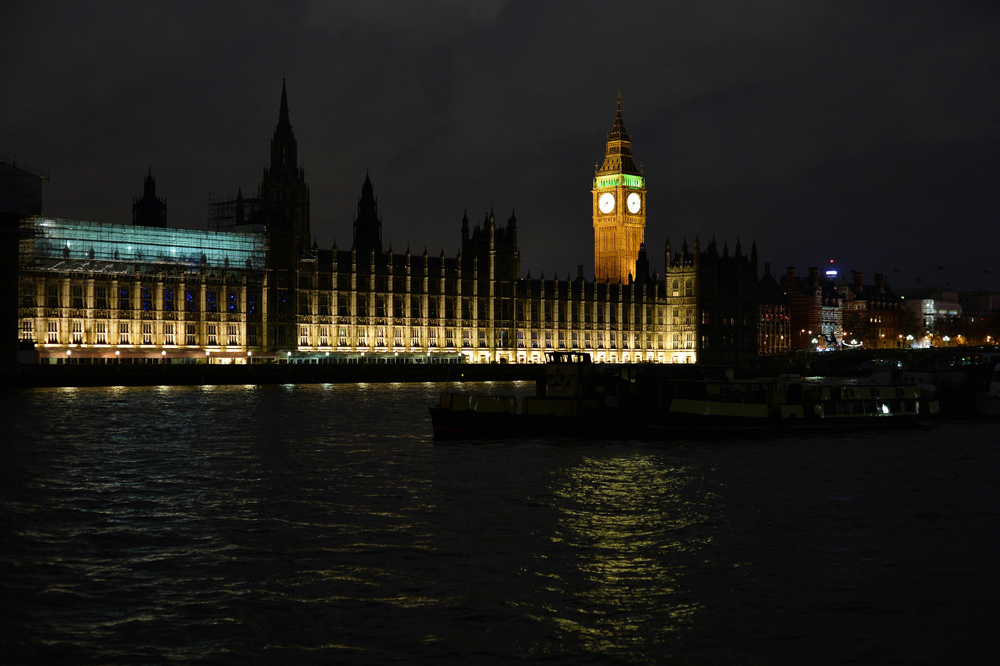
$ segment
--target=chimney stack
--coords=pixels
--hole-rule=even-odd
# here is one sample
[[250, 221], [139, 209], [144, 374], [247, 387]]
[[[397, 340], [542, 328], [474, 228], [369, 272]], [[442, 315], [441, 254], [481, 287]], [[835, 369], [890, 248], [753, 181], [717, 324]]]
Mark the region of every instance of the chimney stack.
[[781, 279], [781, 283], [782, 285], [794, 283], [795, 277], [795, 266], [787, 266], [786, 270], [786, 274]]
[[583, 278], [584, 280], [584, 266], [582, 265], [578, 265], [578, 278], [582, 280]]
[[854, 286], [859, 289], [863, 286], [863, 273], [860, 271], [853, 271], [853, 276]]
[[874, 277], [876, 289], [880, 292], [884, 292], [885, 288], [885, 274], [876, 273]]
[[814, 284], [818, 282], [819, 276], [819, 271], [818, 267], [809, 267], [809, 280]]

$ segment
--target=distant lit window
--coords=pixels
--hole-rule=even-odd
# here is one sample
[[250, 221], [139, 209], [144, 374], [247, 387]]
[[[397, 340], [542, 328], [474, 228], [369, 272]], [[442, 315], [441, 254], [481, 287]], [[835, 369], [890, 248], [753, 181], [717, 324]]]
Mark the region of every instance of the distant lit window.
[[208, 346], [217, 346], [218, 333], [216, 324], [208, 324], [207, 326]]
[[153, 303], [151, 290], [146, 287], [141, 287], [141, 307], [142, 311], [147, 312], [152, 311], [153, 307]]
[[189, 289], [185, 291], [185, 311], [189, 313], [198, 313], [197, 293]]
[[228, 324], [228, 346], [238, 346], [238, 326], [235, 324]]
[[128, 311], [132, 309], [131, 302], [131, 292], [129, 287], [125, 286], [119, 286], [118, 310]]
[[228, 312], [234, 314], [239, 312], [239, 294], [235, 292], [230, 292], [227, 297], [227, 306]]
[[78, 310], [84, 308], [83, 285], [79, 284], [74, 284], [71, 288], [71, 294], [72, 302], [71, 307]]
[[96, 344], [107, 344], [107, 322], [101, 321], [96, 322]]
[[143, 345], [150, 345], [154, 342], [152, 342], [153, 327], [152, 322], [143, 322], [142, 327]]
[[25, 319], [21, 321], [20, 333], [21, 332], [20, 339], [24, 341], [34, 341], [34, 321], [31, 319]]
[[169, 345], [175, 345], [175, 328], [173, 323], [164, 323], [164, 344]]
[[83, 323], [77, 320], [72, 322], [72, 344], [83, 344]]
[[22, 297], [21, 302], [22, 307], [31, 308], [29, 307], [34, 307], [34, 284], [23, 284], [21, 290]]
[[206, 311], [210, 313], [214, 313], [218, 312], [218, 305], [217, 290], [211, 289], [206, 291]]
[[175, 291], [172, 289], [164, 289], [163, 293], [164, 305], [164, 311], [169, 312], [175, 311]]
[[55, 320], [49, 320], [47, 324], [47, 342], [50, 344], [54, 344], [58, 343], [58, 322]]
[[107, 288], [104, 286], [95, 286], [95, 307], [99, 310], [107, 310]]
[[308, 326], [301, 326], [299, 336], [299, 346], [308, 346], [309, 342]]
[[185, 344], [189, 346], [196, 346], [196, 324], [190, 323], [186, 325], [186, 333], [185, 337], [186, 341]]
[[119, 327], [119, 345], [126, 345], [130, 344], [130, 322], [120, 322]]

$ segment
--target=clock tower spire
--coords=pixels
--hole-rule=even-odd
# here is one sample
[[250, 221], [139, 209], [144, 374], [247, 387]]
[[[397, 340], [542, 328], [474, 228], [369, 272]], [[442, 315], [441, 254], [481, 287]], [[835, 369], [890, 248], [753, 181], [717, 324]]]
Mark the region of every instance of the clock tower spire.
[[596, 169], [593, 184], [593, 220], [595, 239], [595, 279], [599, 282], [607, 280], [627, 284], [630, 275], [634, 276], [636, 262], [640, 247], [644, 242], [646, 191], [642, 170], [636, 166], [632, 153], [631, 139], [622, 120], [621, 96], [619, 92], [616, 116], [611, 132], [607, 135], [606, 152], [603, 164]]

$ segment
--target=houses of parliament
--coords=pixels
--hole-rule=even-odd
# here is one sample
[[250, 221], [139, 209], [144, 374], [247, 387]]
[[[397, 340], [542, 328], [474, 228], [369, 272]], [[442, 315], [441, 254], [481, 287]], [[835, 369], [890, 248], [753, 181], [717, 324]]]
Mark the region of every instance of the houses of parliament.
[[757, 354], [757, 251], [699, 242], [674, 244], [663, 238], [663, 275], [651, 274], [645, 235], [647, 188], [622, 117], [621, 100], [592, 184], [595, 280], [586, 280], [582, 272], [566, 279], [521, 277], [516, 216], [498, 219], [492, 210], [476, 224], [462, 217], [460, 251], [451, 257], [386, 250], [374, 184], [366, 173], [357, 203], [351, 248], [317, 248], [310, 235], [309, 188], [297, 157], [297, 141], [291, 125], [285, 84], [270, 148], [270, 160], [255, 195], [215, 201], [209, 231], [168, 228], [166, 202], [157, 196], [152, 172], [146, 178], [143, 196], [133, 201], [133, 225], [124, 225], [45, 218], [39, 206], [21, 217], [17, 311], [21, 342], [33, 345], [40, 363], [173, 362], [245, 363], [250, 362], [543, 363], [546, 350], [588, 351], [597, 363], [752, 363]]

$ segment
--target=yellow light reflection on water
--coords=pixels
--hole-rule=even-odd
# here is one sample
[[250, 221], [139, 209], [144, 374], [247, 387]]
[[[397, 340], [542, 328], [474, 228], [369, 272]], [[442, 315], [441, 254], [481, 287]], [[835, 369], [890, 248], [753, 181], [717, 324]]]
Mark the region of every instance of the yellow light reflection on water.
[[651, 453], [637, 452], [623, 455], [587, 458], [563, 473], [553, 494], [560, 515], [558, 531], [551, 537], [571, 549], [575, 583], [563, 582], [558, 575], [546, 586], [552, 591], [559, 591], [570, 599], [558, 616], [548, 618], [564, 636], [594, 653], [618, 658], [647, 653], [650, 647], [664, 642], [669, 635], [693, 623], [703, 606], [690, 598], [684, 585], [685, 561], [711, 543], [711, 538], [689, 529], [705, 522], [707, 498], [694, 481], [693, 469], [667, 465], [662, 457]]

